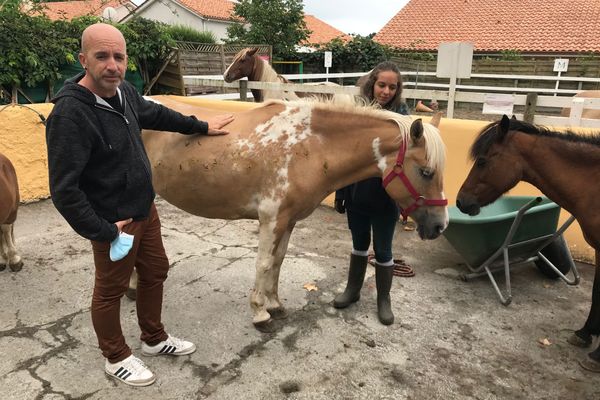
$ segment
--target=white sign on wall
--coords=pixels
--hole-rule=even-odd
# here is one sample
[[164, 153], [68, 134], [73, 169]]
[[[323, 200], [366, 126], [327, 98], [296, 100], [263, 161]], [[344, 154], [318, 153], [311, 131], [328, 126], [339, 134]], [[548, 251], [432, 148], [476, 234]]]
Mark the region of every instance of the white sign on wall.
[[325, 51], [324, 54], [324, 66], [325, 68], [329, 68], [332, 67], [332, 52], [330, 51]]
[[568, 69], [569, 59], [555, 59], [554, 62], [554, 66], [553, 71], [556, 72], [566, 72]]
[[447, 42], [445, 43], [441, 43], [438, 47], [438, 53], [436, 75], [439, 78], [470, 78], [471, 74], [473, 53], [473, 44], [465, 42]]
[[482, 114], [492, 114], [507, 115], [509, 116], [513, 114], [514, 102], [514, 95], [510, 94], [485, 94]]

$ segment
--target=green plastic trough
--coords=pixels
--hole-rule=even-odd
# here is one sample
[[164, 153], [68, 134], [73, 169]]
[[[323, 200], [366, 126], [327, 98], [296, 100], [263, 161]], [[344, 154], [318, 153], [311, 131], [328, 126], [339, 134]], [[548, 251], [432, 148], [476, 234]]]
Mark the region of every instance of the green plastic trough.
[[[503, 196], [493, 203], [483, 208], [478, 216], [469, 216], [460, 212], [458, 208], [454, 206], [449, 207], [449, 224], [444, 233], [445, 238], [465, 260], [469, 266], [475, 268], [481, 265], [501, 247], [505, 240], [519, 209], [536, 197], [532, 196]], [[543, 196], [542, 201], [526, 212], [510, 244], [521, 242], [553, 234], [557, 228], [560, 211], [560, 206]], [[531, 255], [540, 243], [534, 243], [521, 245], [510, 252], [511, 260], [521, 256], [525, 257]]]

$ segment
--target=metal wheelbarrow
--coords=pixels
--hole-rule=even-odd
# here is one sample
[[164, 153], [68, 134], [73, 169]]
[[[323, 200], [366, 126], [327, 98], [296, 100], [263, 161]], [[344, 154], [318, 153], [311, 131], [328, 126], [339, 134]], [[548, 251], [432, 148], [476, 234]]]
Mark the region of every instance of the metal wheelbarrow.
[[[555, 203], [544, 197], [522, 196], [503, 196], [493, 203], [481, 209], [481, 213], [474, 217], [461, 213], [457, 207], [449, 207], [450, 222], [444, 233], [445, 238], [464, 259], [471, 273], [461, 276], [466, 281], [480, 276], [487, 275], [503, 305], [509, 305], [512, 300], [510, 277], [510, 266], [534, 262], [541, 272], [550, 278], [560, 278], [570, 285], [578, 285], [580, 277], [562, 233], [576, 220], [572, 215], [561, 227], [557, 229], [560, 207]], [[504, 270], [505, 278], [505, 294], [501, 291], [492, 273]], [[572, 270], [572, 279], [565, 276]]]

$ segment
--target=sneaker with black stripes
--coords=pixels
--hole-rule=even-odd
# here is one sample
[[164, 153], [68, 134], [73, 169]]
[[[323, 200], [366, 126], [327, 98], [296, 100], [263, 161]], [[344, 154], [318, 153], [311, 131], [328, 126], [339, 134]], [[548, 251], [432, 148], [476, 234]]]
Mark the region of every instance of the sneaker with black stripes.
[[155, 382], [156, 377], [145, 365], [140, 359], [132, 355], [117, 363], [110, 363], [107, 359], [105, 363], [105, 371], [108, 375], [117, 379], [131, 386], [148, 386]]
[[153, 346], [149, 345], [142, 341], [142, 354], [147, 356], [166, 355], [175, 355], [173, 356], [187, 355], [192, 353], [196, 350], [196, 346], [191, 342], [169, 335], [167, 339]]

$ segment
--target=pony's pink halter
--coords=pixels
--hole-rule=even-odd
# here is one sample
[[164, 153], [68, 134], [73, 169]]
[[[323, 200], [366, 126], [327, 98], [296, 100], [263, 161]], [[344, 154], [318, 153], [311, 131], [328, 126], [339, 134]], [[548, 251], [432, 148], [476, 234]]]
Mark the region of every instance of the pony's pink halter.
[[401, 208], [401, 215], [403, 219], [403, 223], [407, 222], [408, 215], [417, 209], [422, 206], [447, 206], [449, 200], [445, 199], [426, 199], [424, 196], [420, 195], [411, 183], [409, 179], [405, 174], [403, 168], [403, 164], [407, 148], [405, 140], [403, 141], [400, 147], [395, 165], [388, 175], [383, 180], [382, 184], [384, 188], [397, 176], [402, 181], [414, 200], [414, 201], [408, 208], [404, 209]]

